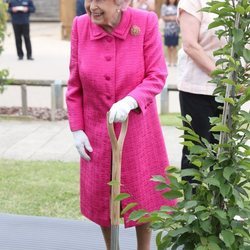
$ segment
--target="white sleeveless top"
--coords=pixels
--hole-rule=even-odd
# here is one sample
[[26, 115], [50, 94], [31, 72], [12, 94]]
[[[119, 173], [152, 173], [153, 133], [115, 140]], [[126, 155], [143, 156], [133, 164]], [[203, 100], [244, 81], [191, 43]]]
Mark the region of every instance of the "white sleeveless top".
[[[208, 29], [208, 25], [212, 22], [214, 17], [217, 17], [214, 14], [205, 12], [199, 12], [200, 9], [208, 6], [206, 4], [207, 0], [180, 0], [178, 6], [177, 17], [178, 19], [181, 11], [185, 11], [193, 16], [199, 20], [201, 24], [199, 34], [199, 43], [204, 50], [211, 59], [215, 61], [218, 59], [213, 56], [213, 51], [217, 50], [218, 48], [223, 47], [225, 43], [225, 39], [221, 40], [218, 39], [215, 33], [216, 29]], [[197, 65], [184, 51], [182, 47], [178, 54], [178, 62], [179, 76], [178, 89], [182, 91], [197, 94], [212, 95], [216, 85], [208, 82], [211, 78], [201, 69]]]

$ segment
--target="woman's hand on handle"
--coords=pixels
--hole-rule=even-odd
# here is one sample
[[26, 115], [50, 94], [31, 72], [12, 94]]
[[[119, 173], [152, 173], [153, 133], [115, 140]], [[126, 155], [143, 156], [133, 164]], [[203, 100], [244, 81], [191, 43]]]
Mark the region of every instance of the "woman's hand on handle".
[[109, 123], [120, 122], [124, 122], [127, 118], [130, 111], [137, 108], [138, 107], [138, 103], [137, 102], [134, 98], [130, 96], [126, 96], [126, 97], [119, 101], [113, 104], [109, 112]]

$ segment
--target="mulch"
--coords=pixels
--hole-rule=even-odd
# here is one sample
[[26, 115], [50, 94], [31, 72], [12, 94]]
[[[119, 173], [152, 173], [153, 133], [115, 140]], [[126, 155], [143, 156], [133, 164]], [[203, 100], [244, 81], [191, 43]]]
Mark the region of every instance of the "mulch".
[[[27, 116], [31, 118], [48, 121], [52, 120], [51, 119], [51, 111], [49, 108], [37, 107], [29, 107], [28, 109]], [[3, 115], [11, 117], [22, 117], [22, 108], [20, 107], [0, 107], [0, 115]], [[59, 121], [62, 120], [68, 120], [67, 111], [63, 109], [57, 109], [55, 115], [55, 120]]]

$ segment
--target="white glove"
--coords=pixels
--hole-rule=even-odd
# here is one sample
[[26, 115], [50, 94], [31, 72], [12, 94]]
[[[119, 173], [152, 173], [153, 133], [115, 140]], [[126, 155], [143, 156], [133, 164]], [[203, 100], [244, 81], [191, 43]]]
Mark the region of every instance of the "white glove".
[[90, 152], [94, 151], [93, 150], [91, 146], [88, 138], [86, 134], [81, 130], [77, 130], [72, 132], [75, 144], [76, 147], [81, 157], [87, 161], [90, 161], [91, 159], [87, 153], [86, 150]]
[[126, 96], [126, 97], [119, 101], [113, 104], [109, 112], [109, 123], [120, 122], [124, 122], [127, 118], [129, 113], [132, 109], [136, 109], [138, 107], [138, 103], [137, 102], [134, 98], [130, 96]]

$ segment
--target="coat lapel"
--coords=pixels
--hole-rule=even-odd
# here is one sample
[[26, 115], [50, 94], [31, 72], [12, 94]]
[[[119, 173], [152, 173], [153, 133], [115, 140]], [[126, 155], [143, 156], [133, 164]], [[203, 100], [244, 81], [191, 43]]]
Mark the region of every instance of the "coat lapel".
[[111, 35], [120, 39], [125, 40], [130, 29], [131, 25], [131, 11], [130, 7], [126, 9], [128, 10], [123, 11], [121, 20], [117, 27], [115, 27], [111, 33], [106, 32], [101, 26], [95, 24], [90, 21], [90, 40], [96, 40], [106, 36]]

